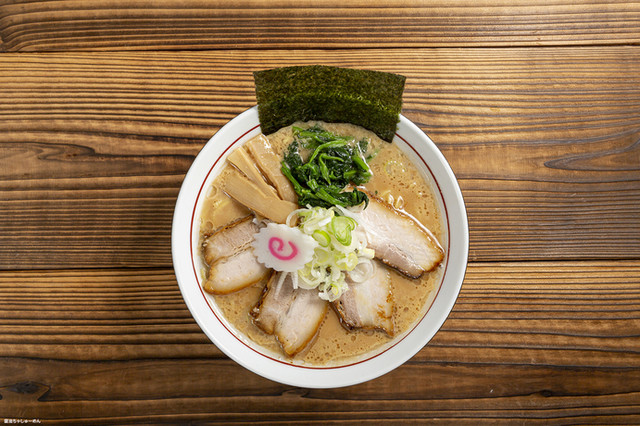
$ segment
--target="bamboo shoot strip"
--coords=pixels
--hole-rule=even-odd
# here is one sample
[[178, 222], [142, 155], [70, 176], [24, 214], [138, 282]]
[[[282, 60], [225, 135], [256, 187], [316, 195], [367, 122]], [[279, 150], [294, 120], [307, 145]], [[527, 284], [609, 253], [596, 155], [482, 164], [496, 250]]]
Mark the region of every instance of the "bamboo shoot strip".
[[261, 193], [263, 195], [269, 197], [278, 197], [278, 196], [274, 188], [268, 185], [260, 172], [249, 155], [242, 146], [235, 150], [228, 156], [227, 160], [243, 173], [254, 183]]
[[236, 170], [232, 170], [227, 177], [223, 181], [221, 186], [223, 191], [231, 197], [251, 210], [277, 223], [284, 223], [287, 217], [290, 213], [298, 208], [297, 204], [274, 197], [270, 197], [263, 195], [255, 184]]
[[253, 157], [258, 167], [267, 178], [271, 184], [275, 186], [280, 197], [284, 200], [297, 203], [297, 196], [289, 180], [282, 174], [280, 160], [273, 150], [268, 140], [264, 135], [260, 134], [249, 141], [245, 145], [249, 152]]

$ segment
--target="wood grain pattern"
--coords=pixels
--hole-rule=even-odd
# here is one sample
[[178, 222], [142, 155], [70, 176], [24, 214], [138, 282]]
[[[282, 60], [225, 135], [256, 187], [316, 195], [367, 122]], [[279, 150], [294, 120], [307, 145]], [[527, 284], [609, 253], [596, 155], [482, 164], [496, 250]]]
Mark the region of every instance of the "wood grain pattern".
[[159, 0], [153, 2], [116, 0], [68, 1], [31, 1], [9, 0], [0, 5], [0, 38], [6, 51], [83, 50], [150, 50], [322, 48], [510, 46], [634, 44], [640, 42], [640, 4], [626, 1], [552, 1], [538, 2], [530, 0], [505, 1], [426, 1], [390, 0], [376, 4], [366, 1], [340, 2], [333, 0], [274, 1], [244, 0], [224, 0], [215, 2]]
[[[365, 424], [640, 424], [640, 24], [640, 3], [623, 0], [408, 1], [262, 0], [86, 0], [0, 0], [0, 419], [58, 424]], [[453, 311], [435, 337], [407, 363], [378, 379], [342, 389], [306, 389], [277, 384], [254, 374], [227, 358], [201, 331], [183, 301], [171, 267], [170, 233], [174, 204], [185, 173], [202, 146], [228, 120], [255, 104], [252, 70], [304, 64], [325, 64], [401, 73], [407, 76], [403, 113], [425, 131], [443, 152], [460, 181], [469, 214], [471, 263]]]
[[4, 303], [0, 307], [0, 413], [6, 417], [33, 418], [64, 423], [127, 422], [210, 420], [266, 423], [290, 421], [323, 423], [339, 419], [345, 422], [370, 422], [383, 419], [406, 422], [435, 418], [456, 422], [516, 423], [525, 419], [551, 424], [612, 422], [632, 423], [640, 417], [640, 291], [640, 261], [582, 262], [470, 263], [463, 289], [451, 315], [434, 339], [407, 364], [374, 381], [341, 389], [323, 390], [299, 389], [265, 380], [234, 363], [212, 345], [194, 322], [184, 304], [171, 269], [18, 271], [0, 273], [0, 294]]
[[471, 260], [593, 259], [631, 259], [640, 257], [640, 74], [640, 47], [609, 47], [603, 48], [381, 50], [229, 51], [198, 53], [127, 53], [3, 54], [0, 58], [0, 164], [0, 268], [155, 267], [170, 267], [170, 227], [174, 204], [183, 176], [199, 149], [222, 124], [255, 103], [251, 71], [282, 65], [322, 63], [405, 73], [408, 77], [403, 113], [429, 134], [448, 159], [461, 184], [470, 217]]

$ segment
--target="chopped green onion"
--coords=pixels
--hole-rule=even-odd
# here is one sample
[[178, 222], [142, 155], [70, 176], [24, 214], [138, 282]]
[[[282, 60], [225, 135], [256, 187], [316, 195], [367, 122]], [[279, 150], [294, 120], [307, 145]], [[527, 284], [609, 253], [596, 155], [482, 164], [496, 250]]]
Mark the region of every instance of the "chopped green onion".
[[312, 237], [323, 247], [328, 247], [331, 241], [331, 237], [330, 236], [326, 231], [321, 230], [317, 230], [313, 232]]
[[344, 216], [337, 216], [332, 219], [331, 224], [331, 228], [336, 239], [343, 245], [348, 246], [351, 244], [351, 232], [355, 229], [356, 225], [355, 221], [351, 218]]
[[[299, 228], [304, 233], [311, 236], [320, 245], [315, 248], [313, 258], [302, 269], [298, 270], [299, 285], [308, 289], [317, 289], [321, 298], [331, 301], [338, 299], [348, 288], [346, 281], [346, 274], [354, 270], [359, 264], [370, 263], [375, 251], [366, 247], [366, 239], [363, 229], [359, 228], [355, 219], [348, 216], [336, 207], [332, 207], [328, 209], [320, 207], [309, 207], [297, 210], [295, 214], [300, 218]], [[363, 275], [361, 271], [357, 271], [357, 276]]]

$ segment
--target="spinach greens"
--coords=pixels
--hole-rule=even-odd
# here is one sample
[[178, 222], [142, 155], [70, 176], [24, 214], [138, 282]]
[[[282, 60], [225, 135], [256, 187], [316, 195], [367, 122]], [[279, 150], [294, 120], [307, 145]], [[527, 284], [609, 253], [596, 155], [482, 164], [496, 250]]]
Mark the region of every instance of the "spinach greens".
[[[371, 169], [366, 162], [372, 157], [367, 158], [368, 141], [364, 140], [357, 142], [350, 138], [336, 135], [317, 126], [306, 129], [293, 126], [294, 140], [287, 149], [281, 165], [282, 173], [291, 181], [298, 196], [298, 205], [303, 206], [311, 205], [328, 208], [334, 205], [345, 207], [354, 206], [363, 203], [368, 204], [368, 196], [354, 187], [353, 191], [344, 191], [348, 185], [361, 185], [369, 181], [372, 175]], [[301, 157], [301, 149], [307, 149], [310, 153], [306, 161]]]

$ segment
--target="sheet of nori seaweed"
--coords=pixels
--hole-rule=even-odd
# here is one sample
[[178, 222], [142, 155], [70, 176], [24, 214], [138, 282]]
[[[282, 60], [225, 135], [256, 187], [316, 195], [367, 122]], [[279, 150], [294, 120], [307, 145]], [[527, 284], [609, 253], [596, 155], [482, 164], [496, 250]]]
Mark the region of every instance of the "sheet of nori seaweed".
[[395, 133], [402, 105], [402, 94], [404, 89], [405, 77], [397, 74], [375, 71], [316, 65], [275, 68], [268, 70], [254, 72], [254, 78], [260, 125], [263, 134], [269, 134], [297, 121], [321, 120], [327, 122], [344, 122], [358, 125], [374, 132], [382, 139], [391, 142]]

